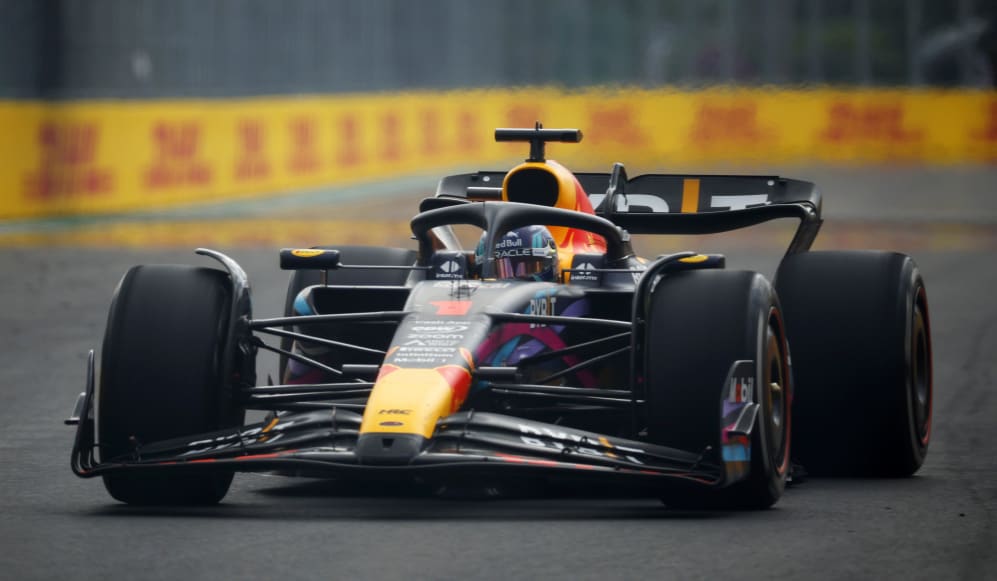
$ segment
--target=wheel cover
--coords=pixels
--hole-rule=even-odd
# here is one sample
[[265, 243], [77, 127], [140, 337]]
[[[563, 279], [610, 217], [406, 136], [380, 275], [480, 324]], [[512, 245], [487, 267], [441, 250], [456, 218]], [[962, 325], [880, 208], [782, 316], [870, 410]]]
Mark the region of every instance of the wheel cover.
[[920, 287], [917, 293], [912, 314], [911, 339], [909, 362], [909, 387], [914, 434], [920, 447], [926, 448], [930, 439], [931, 426], [932, 384], [931, 352], [928, 316], [926, 306], [926, 299], [923, 287]]
[[781, 474], [787, 471], [789, 455], [788, 451], [790, 422], [789, 403], [791, 395], [789, 392], [790, 388], [787, 350], [781, 319], [777, 311], [773, 310], [770, 314], [766, 328], [765, 355], [763, 373], [764, 398], [763, 404], [768, 410], [765, 420], [767, 424], [769, 456], [776, 474]]

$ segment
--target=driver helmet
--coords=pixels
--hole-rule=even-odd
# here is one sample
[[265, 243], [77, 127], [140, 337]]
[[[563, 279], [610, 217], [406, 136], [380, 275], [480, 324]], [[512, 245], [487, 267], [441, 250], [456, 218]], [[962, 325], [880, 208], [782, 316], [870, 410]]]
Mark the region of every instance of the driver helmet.
[[[558, 282], [561, 273], [556, 243], [551, 233], [545, 226], [534, 225], [519, 228], [508, 232], [496, 242], [494, 254], [495, 260], [495, 273], [498, 278]], [[475, 263], [481, 266], [484, 262], [484, 247], [488, 232], [484, 232], [479, 241], [475, 254]]]

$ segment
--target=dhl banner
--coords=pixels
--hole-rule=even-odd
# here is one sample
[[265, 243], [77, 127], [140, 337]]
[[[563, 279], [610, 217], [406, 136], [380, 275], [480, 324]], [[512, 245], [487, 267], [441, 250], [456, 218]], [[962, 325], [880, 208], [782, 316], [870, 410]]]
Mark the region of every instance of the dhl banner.
[[702, 91], [597, 89], [570, 92], [553, 89], [506, 90], [203, 100], [38, 102], [0, 101], [0, 220], [150, 210], [389, 179], [418, 174], [435, 174], [455, 168], [499, 169], [527, 154], [521, 144], [493, 143], [494, 127], [529, 127], [539, 120], [547, 127], [578, 127], [584, 132], [582, 145], [550, 145], [547, 154], [577, 169], [608, 171], [613, 161], [624, 161], [632, 174], [715, 164], [757, 164], [770, 168], [782, 164], [948, 164], [997, 162], [997, 92], [981, 91], [887, 90], [782, 90], [710, 89]]

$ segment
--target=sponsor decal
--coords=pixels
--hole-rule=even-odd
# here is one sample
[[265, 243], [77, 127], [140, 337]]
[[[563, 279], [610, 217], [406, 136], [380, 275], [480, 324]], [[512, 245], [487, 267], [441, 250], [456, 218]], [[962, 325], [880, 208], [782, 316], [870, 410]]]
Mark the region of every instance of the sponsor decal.
[[538, 297], [534, 297], [531, 301], [526, 314], [542, 316], [550, 316], [554, 314], [557, 297], [555, 296], [542, 296]]
[[235, 163], [234, 172], [236, 180], [247, 180], [262, 179], [268, 177], [272, 171], [266, 149], [267, 136], [266, 128], [260, 119], [244, 119], [238, 123], [236, 141], [238, 146], [237, 157]]
[[271, 422], [267, 427], [256, 427], [237, 433], [227, 434], [209, 439], [192, 441], [186, 445], [192, 449], [180, 454], [180, 456], [188, 456], [245, 445], [244, 440], [264, 434], [260, 441], [273, 442], [279, 440], [283, 435], [282, 431], [296, 424], [292, 419], [287, 421]]
[[590, 263], [583, 263], [572, 268], [571, 279], [573, 281], [599, 281], [599, 276], [594, 265]]
[[446, 280], [459, 280], [465, 277], [467, 268], [466, 263], [466, 257], [455, 251], [436, 252], [431, 258], [432, 278]]
[[110, 169], [98, 165], [97, 154], [100, 141], [100, 127], [95, 123], [62, 123], [46, 122], [38, 128], [36, 145], [40, 155], [40, 166], [28, 173], [24, 178], [25, 192], [30, 199], [46, 201], [67, 198], [91, 198], [109, 193], [114, 185], [114, 176]]
[[510, 232], [496, 243], [494, 254], [494, 258], [505, 258], [527, 256], [533, 256], [533, 247], [524, 244], [523, 240], [515, 232]]
[[906, 110], [900, 100], [878, 103], [859, 103], [848, 100], [839, 100], [831, 103], [827, 110], [826, 126], [818, 137], [827, 143], [836, 144], [865, 141], [889, 143], [908, 143], [922, 141], [924, 130], [908, 127], [906, 119]]
[[589, 111], [588, 123], [585, 127], [591, 127], [591, 131], [585, 135], [591, 137], [592, 142], [600, 146], [606, 146], [612, 144], [620, 146], [644, 146], [651, 142], [648, 136], [643, 129], [643, 125], [640, 118], [640, 111], [630, 103], [617, 105], [597, 107]]
[[464, 335], [458, 334], [443, 335], [421, 334], [409, 334], [409, 340], [402, 344], [405, 346], [411, 345], [444, 347], [458, 344], [464, 339]]
[[394, 111], [389, 111], [381, 116], [379, 123], [381, 131], [380, 146], [380, 158], [389, 161], [396, 161], [400, 159], [402, 155], [402, 122], [399, 114]]
[[[628, 194], [615, 196], [614, 201], [615, 211], [622, 212], [630, 211], [631, 207], [649, 208], [654, 213], [666, 213], [670, 212], [670, 208], [667, 202], [663, 199], [657, 196], [650, 194]], [[593, 194], [589, 196], [591, 203], [594, 207], [598, 207], [607, 195], [599, 193], [600, 194]]]
[[469, 327], [468, 325], [456, 324], [450, 324], [446, 322], [432, 322], [428, 323], [418, 324], [411, 327], [411, 331], [418, 333], [445, 334], [460, 333], [466, 331]]
[[203, 125], [198, 122], [160, 121], [152, 127], [151, 136], [155, 153], [154, 163], [144, 171], [144, 185], [152, 190], [184, 186], [205, 186], [211, 183], [213, 178], [212, 166], [202, 156]]
[[290, 252], [294, 256], [302, 258], [310, 258], [324, 254], [324, 250], [318, 249], [295, 249]]
[[522, 239], [514, 233], [510, 233], [496, 244], [496, 250], [508, 249], [522, 247], [523, 245]]
[[404, 415], [406, 416], [412, 413], [412, 409], [382, 409], [378, 411], [378, 415]]
[[362, 127], [357, 114], [349, 113], [340, 116], [336, 121], [334, 131], [339, 146], [335, 158], [336, 164], [341, 167], [349, 167], [358, 165], [366, 161], [365, 150], [362, 143]]
[[439, 269], [444, 273], [452, 275], [458, 275], [462, 273], [462, 269], [460, 264], [455, 260], [448, 260], [439, 266]]
[[[0, 190], [10, 193], [0, 206], [3, 219], [113, 212], [237, 198], [256, 191], [264, 180], [268, 191], [283, 191], [405, 176], [418, 169], [449, 168], [522, 156], [519, 145], [493, 143], [488, 134], [494, 126], [529, 127], [550, 115], [550, 108], [521, 104], [562, 99], [578, 110], [586, 138], [577, 155], [597, 160], [629, 143], [628, 165], [677, 165], [765, 158], [770, 163], [919, 161], [924, 163], [993, 162], [997, 145], [997, 103], [991, 93], [977, 91], [871, 90], [710, 90], [679, 92], [669, 89], [611, 94], [597, 88], [560, 93], [522, 87], [513, 91], [461, 92], [313, 96], [309, 98], [220, 99], [209, 102], [179, 99], [118, 101], [0, 102], [1, 149], [7, 153], [0, 176]], [[122, 233], [112, 228], [113, 243], [203, 244], [204, 229], [184, 237], [144, 226]], [[630, 194], [615, 198], [618, 211], [643, 205], [655, 212], [680, 212], [679, 199], [671, 199], [669, 209], [661, 199]], [[258, 242], [266, 227], [240, 229], [241, 234], [207, 232], [225, 243]], [[107, 228], [90, 243], [107, 244]], [[379, 230], [367, 228], [356, 236], [378, 236]], [[672, 123], [677, 116], [689, 119], [681, 128]], [[781, 127], [793, 127], [793, 139], [787, 139]], [[342, 228], [306, 226], [310, 232]]]
[[472, 305], [472, 301], [432, 301], [431, 304], [437, 307], [436, 315], [453, 316], [462, 316], [467, 314]]
[[762, 128], [758, 118], [758, 102], [742, 99], [729, 103], [708, 100], [700, 103], [695, 115], [689, 138], [690, 143], [703, 148], [715, 148], [721, 145], [744, 147], [753, 147], [760, 142], [767, 140], [771, 142], [776, 136], [773, 131]]
[[297, 116], [289, 120], [288, 127], [290, 152], [287, 167], [292, 174], [312, 174], [319, 170], [321, 165], [317, 138], [318, 130], [316, 120], [310, 116]]
[[749, 403], [754, 401], [753, 395], [754, 393], [754, 377], [732, 377], [730, 381], [729, 396], [729, 401], [733, 403]]
[[461, 151], [470, 152], [478, 152], [481, 148], [483, 140], [483, 136], [487, 135], [487, 130], [480, 126], [477, 114], [473, 111], [464, 109], [458, 113], [457, 132], [457, 146]]
[[[667, 213], [671, 211], [667, 201], [657, 196], [649, 194], [627, 194], [614, 197], [615, 212], [627, 212], [633, 207], [639, 207], [643, 212], [647, 209], [654, 213]], [[766, 194], [733, 194], [731, 195], [715, 195], [710, 197], [710, 207], [715, 209], [738, 210], [768, 204], [770, 200]], [[589, 197], [595, 207], [605, 200], [605, 194], [594, 194]], [[695, 212], [690, 199], [690, 205], [686, 208], [685, 212]]]
[[715, 195], [710, 198], [710, 208], [728, 210], [741, 210], [753, 207], [766, 205], [769, 201], [767, 194], [759, 194], [755, 195]]
[[403, 328], [394, 340], [398, 342], [389, 351], [387, 357], [392, 363], [423, 367], [428, 364], [433, 366], [448, 365], [460, 360], [463, 350], [460, 346], [471, 340], [474, 335], [483, 332], [484, 325], [480, 323], [466, 323], [431, 319], [412, 322], [412, 326]]
[[[551, 316], [555, 315], [555, 310], [557, 301], [557, 297], [555, 296], [556, 290], [552, 289], [547, 291], [542, 291], [534, 296], [531, 300], [527, 308], [526, 314], [540, 316]], [[541, 324], [531, 323], [530, 328], [543, 327], [547, 325]]]
[[[513, 283], [507, 282], [486, 281], [474, 280], [462, 280], [459, 287], [465, 292], [472, 292], [480, 288], [491, 289], [501, 289], [508, 288]], [[436, 281], [432, 284], [432, 288], [446, 288], [451, 289], [455, 286], [453, 281]]]
[[440, 131], [441, 123], [441, 116], [438, 110], [430, 108], [425, 108], [419, 112], [419, 133], [421, 137], [421, 145], [420, 149], [422, 154], [428, 156], [432, 156], [439, 155], [443, 149], [443, 145]]
[[399, 364], [425, 364], [442, 365], [453, 361], [457, 355], [457, 349], [456, 345], [450, 346], [435, 346], [425, 345], [417, 341], [411, 341], [398, 347], [392, 358], [392, 363]]
[[519, 423], [520, 441], [528, 445], [549, 450], [555, 450], [563, 452], [569, 452], [598, 457], [605, 457], [617, 459], [621, 458], [633, 463], [644, 464], [632, 454], [645, 454], [643, 449], [614, 445], [605, 438], [594, 440], [572, 433], [545, 426], [537, 426]]

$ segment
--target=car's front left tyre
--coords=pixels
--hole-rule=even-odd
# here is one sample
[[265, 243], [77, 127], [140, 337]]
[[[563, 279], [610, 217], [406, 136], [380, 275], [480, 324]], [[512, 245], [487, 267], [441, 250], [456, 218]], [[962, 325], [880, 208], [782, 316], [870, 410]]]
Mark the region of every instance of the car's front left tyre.
[[746, 271], [700, 270], [669, 274], [657, 284], [650, 297], [646, 323], [645, 382], [648, 438], [654, 443], [692, 452], [701, 452], [703, 459], [723, 466], [726, 461], [722, 453], [725, 426], [721, 412], [728, 386], [727, 375], [735, 361], [753, 361], [754, 377], [748, 398], [759, 407], [751, 437], [748, 473], [744, 479], [720, 489], [703, 490], [694, 488], [662, 499], [673, 508], [763, 509], [772, 505], [782, 496], [789, 470], [792, 388], [789, 351], [779, 303], [772, 285], [760, 274]]

